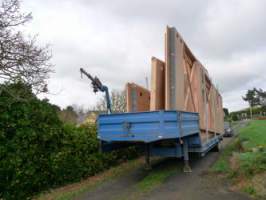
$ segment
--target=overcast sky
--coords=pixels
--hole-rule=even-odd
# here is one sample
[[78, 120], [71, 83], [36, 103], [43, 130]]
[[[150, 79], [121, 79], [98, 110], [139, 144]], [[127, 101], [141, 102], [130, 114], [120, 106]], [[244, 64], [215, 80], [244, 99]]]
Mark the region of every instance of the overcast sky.
[[32, 11], [33, 21], [25, 27], [30, 34], [39, 34], [38, 40], [41, 44], [50, 43], [53, 54], [52, 63], [56, 65], [49, 81], [49, 88], [50, 94], [45, 95], [51, 102], [63, 107], [73, 104], [82, 105], [86, 108], [94, 105], [96, 100], [104, 94], [94, 94], [88, 80], [80, 77], [79, 68], [83, 67], [92, 74], [97, 76], [111, 89], [123, 89], [126, 82], [135, 82], [145, 86], [145, 76], [150, 78], [151, 68], [150, 59], [154, 56], [164, 60], [164, 34], [166, 25], [175, 26], [195, 55], [208, 70], [212, 80], [219, 89], [223, 97], [224, 107], [228, 107], [231, 111], [240, 109], [248, 106], [241, 98], [248, 88], [259, 87], [266, 90], [266, 16], [265, 12], [266, 6], [266, 1], [256, 0], [234, 0], [230, 1], [218, 0], [189, 1], [167, 0], [136, 0], [132, 1], [120, 0], [41, 0], [23, 0], [23, 11]]

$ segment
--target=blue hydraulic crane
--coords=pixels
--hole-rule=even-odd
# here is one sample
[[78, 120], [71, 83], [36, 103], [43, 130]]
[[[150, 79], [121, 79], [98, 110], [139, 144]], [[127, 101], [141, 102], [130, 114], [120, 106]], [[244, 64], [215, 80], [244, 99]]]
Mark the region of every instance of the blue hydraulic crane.
[[102, 84], [98, 77], [95, 76], [94, 78], [82, 68], [80, 68], [81, 76], [83, 75], [81, 74], [85, 74], [91, 81], [94, 93], [97, 93], [98, 91], [105, 92], [106, 103], [107, 105], [107, 113], [110, 114], [112, 113], [111, 106], [111, 101], [109, 93], [108, 87]]

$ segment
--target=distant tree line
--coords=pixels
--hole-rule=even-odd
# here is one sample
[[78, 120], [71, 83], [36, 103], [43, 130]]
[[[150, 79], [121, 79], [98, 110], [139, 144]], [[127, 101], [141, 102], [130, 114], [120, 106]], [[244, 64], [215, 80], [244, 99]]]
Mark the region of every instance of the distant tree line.
[[[86, 109], [81, 106], [75, 105], [77, 104], [67, 106], [66, 108], [61, 109], [57, 105], [57, 112], [59, 116], [59, 117], [63, 122], [75, 124], [79, 124], [86, 123], [86, 121], [91, 121], [87, 118], [93, 117], [97, 117], [98, 114], [107, 112], [106, 101], [104, 97], [103, 97], [98, 100], [98, 101], [95, 106]], [[125, 112], [126, 110], [126, 102], [125, 91], [113, 90], [111, 93], [112, 112], [117, 113]]]
[[249, 89], [243, 97], [242, 95], [242, 99], [247, 102], [248, 102], [249, 106], [249, 108], [238, 111], [232, 112], [229, 113], [228, 109], [226, 108], [224, 108], [225, 118], [225, 120], [229, 121], [231, 120], [235, 121], [248, 118], [261, 117], [266, 117], [266, 91], [260, 88], [259, 89], [255, 88], [251, 89]]

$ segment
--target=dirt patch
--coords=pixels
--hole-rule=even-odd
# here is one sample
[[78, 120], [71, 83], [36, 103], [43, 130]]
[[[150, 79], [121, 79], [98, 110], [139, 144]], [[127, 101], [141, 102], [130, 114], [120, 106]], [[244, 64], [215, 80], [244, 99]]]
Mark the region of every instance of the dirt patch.
[[239, 155], [239, 154], [234, 152], [230, 158], [229, 163], [230, 161], [230, 168], [235, 171], [239, 169], [240, 168]]
[[243, 177], [241, 178], [236, 178], [238, 179], [234, 181], [235, 183], [231, 188], [233, 192], [242, 191], [243, 191], [247, 193], [251, 196], [256, 199], [266, 199], [266, 172], [262, 173], [261, 173], [254, 176], [253, 178], [249, 179]]
[[266, 172], [263, 173], [259, 174], [258, 174], [252, 179], [252, 183], [256, 191], [256, 195], [259, 197], [266, 199]]

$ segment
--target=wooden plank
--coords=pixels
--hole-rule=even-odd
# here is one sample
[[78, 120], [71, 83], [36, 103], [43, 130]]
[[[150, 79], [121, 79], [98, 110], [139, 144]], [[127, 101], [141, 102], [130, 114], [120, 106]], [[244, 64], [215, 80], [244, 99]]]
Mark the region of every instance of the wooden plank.
[[193, 65], [194, 61], [193, 58], [189, 57], [185, 52], [184, 56], [185, 66], [185, 75], [184, 73], [185, 79], [185, 110], [191, 112], [197, 112], [195, 102], [195, 96], [194, 94], [195, 92], [192, 87], [192, 78], [194, 78], [195, 70], [196, 67]]
[[151, 95], [150, 106], [150, 110], [160, 110], [165, 109], [165, 63], [162, 61], [154, 57], [153, 56], [151, 60], [152, 64], [151, 81]]

